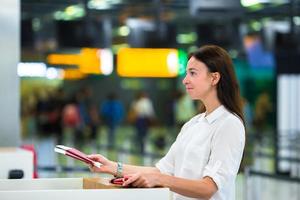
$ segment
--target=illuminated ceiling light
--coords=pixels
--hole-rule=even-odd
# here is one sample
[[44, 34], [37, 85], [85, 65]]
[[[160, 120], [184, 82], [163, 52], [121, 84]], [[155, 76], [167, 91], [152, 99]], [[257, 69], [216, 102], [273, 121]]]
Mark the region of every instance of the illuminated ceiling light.
[[244, 7], [248, 7], [264, 3], [272, 3], [272, 1], [270, 0], [241, 0], [241, 5]]
[[85, 11], [82, 4], [80, 4], [76, 5], [69, 6], [63, 11], [56, 11], [54, 14], [54, 18], [57, 20], [74, 20], [80, 18], [81, 18], [85, 15]]
[[90, 0], [87, 5], [88, 8], [91, 9], [96, 9], [100, 10], [109, 9], [110, 7], [110, 6], [106, 1], [100, 0]]
[[88, 8], [91, 9], [96, 9], [100, 10], [109, 9], [115, 4], [117, 4], [121, 3], [121, 0], [90, 0], [87, 5]]
[[295, 16], [294, 18], [293, 16], [293, 21], [295, 25], [300, 26], [300, 17], [299, 16]]
[[32, 21], [32, 27], [35, 32], [39, 31], [41, 28], [41, 22], [39, 18], [34, 18]]
[[23, 77], [45, 77], [47, 68], [45, 63], [34, 63], [29, 62], [27, 63], [19, 63], [18, 66], [18, 71], [17, 69], [18, 76]]
[[65, 9], [65, 13], [70, 16], [74, 15], [75, 13], [76, 15], [77, 10], [76, 12], [76, 7], [74, 6], [69, 6]]
[[123, 48], [118, 52], [117, 59], [117, 72], [120, 76], [127, 77], [176, 77], [178, 74], [179, 63], [178, 60], [178, 50], [174, 49], [157, 49], [127, 48]]
[[180, 44], [190, 44], [196, 42], [197, 38], [197, 34], [195, 32], [191, 32], [191, 33], [182, 34], [178, 34], [176, 38], [177, 42]]
[[131, 28], [135, 29], [136, 28], [143, 28], [145, 30], [150, 31], [155, 30], [155, 26], [156, 27], [154, 23], [153, 22], [146, 19], [134, 18], [127, 18], [126, 21], [126, 25]]
[[243, 7], [247, 7], [255, 5], [259, 3], [259, 0], [241, 0], [241, 4]]
[[121, 36], [128, 36], [130, 32], [130, 30], [128, 26], [121, 26], [118, 30], [118, 34]]
[[104, 75], [110, 75], [112, 73], [113, 69], [113, 55], [111, 50], [107, 49], [102, 49], [100, 50], [99, 51], [101, 63], [101, 67], [100, 72], [101, 70]]
[[253, 30], [258, 31], [260, 31], [262, 27], [262, 24], [260, 22], [256, 21], [255, 21], [251, 23], [251, 28], [253, 28]]
[[61, 11], [56, 11], [54, 14], [54, 19], [57, 20], [63, 20], [64, 18], [64, 13]]

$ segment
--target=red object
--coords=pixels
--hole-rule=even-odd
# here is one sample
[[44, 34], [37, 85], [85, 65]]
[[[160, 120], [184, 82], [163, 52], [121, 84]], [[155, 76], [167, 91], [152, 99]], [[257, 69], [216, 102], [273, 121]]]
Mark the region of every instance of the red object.
[[34, 147], [34, 145], [30, 144], [32, 145], [21, 145], [21, 148], [25, 150], [31, 151], [33, 154], [33, 168], [34, 166], [33, 174], [33, 178], [38, 178], [37, 165], [37, 155], [36, 151]]
[[128, 180], [128, 177], [123, 177], [119, 178], [115, 178], [110, 181], [112, 184], [123, 185], [124, 182]]
[[76, 149], [72, 148], [73, 149], [66, 150], [66, 154], [65, 155], [69, 156], [76, 159], [80, 160], [88, 164], [92, 164], [95, 162], [89, 158], [88, 157], [87, 155], [80, 151]]
[[62, 145], [56, 145], [55, 149], [54, 150], [58, 153], [60, 153], [68, 156], [73, 158], [84, 162], [88, 164], [93, 165], [99, 168], [100, 168], [101, 164], [98, 162], [96, 162], [91, 159], [84, 153], [74, 148], [69, 147]]

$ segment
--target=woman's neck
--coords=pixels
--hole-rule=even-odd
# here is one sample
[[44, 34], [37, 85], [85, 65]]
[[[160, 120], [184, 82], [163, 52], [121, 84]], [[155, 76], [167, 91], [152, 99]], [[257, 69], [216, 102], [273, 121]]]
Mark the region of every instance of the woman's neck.
[[203, 102], [206, 110], [205, 116], [207, 116], [211, 113], [222, 104], [221, 103], [218, 99], [219, 98], [214, 98], [207, 100]]

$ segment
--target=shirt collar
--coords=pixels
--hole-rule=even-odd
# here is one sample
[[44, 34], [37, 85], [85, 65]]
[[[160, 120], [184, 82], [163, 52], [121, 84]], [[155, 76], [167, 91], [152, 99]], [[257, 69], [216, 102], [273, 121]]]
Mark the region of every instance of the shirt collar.
[[226, 110], [226, 108], [222, 105], [217, 108], [207, 116], [205, 116], [205, 112], [204, 114], [203, 112], [199, 118], [199, 121], [205, 119], [207, 120], [209, 124], [211, 124], [221, 116]]

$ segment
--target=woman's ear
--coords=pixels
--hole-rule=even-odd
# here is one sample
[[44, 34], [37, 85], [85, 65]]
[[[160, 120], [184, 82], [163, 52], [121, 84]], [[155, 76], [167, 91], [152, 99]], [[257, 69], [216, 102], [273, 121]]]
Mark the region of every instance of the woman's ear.
[[211, 72], [212, 80], [212, 85], [217, 85], [220, 79], [220, 73], [218, 72], [213, 72], [212, 74]]

